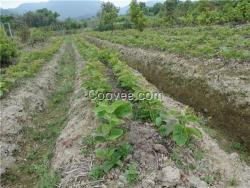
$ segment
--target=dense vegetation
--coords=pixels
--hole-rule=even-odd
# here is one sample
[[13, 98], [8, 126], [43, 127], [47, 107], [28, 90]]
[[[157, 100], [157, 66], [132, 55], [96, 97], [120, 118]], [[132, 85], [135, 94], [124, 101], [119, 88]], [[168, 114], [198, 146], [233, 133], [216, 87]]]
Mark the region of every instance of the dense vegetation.
[[0, 51], [0, 58], [1, 68], [11, 63], [11, 62], [17, 55], [17, 50], [16, 45], [12, 40], [8, 38], [2, 29], [0, 29], [0, 42], [1, 46]]
[[138, 47], [161, 50], [171, 52], [182, 56], [191, 57], [199, 57], [208, 59], [213, 58], [233, 59], [241, 61], [249, 61], [250, 57], [249, 50], [250, 42], [248, 39], [250, 31], [250, 24], [236, 27], [226, 26], [204, 26], [176, 28], [154, 29], [146, 29], [143, 33], [136, 30], [121, 30], [117, 31], [112, 35], [108, 32], [90, 32], [87, 34], [94, 36], [114, 42], [133, 47]]
[[[116, 29], [128, 29], [135, 28], [141, 31], [146, 27], [186, 26], [209, 25], [220, 24], [242, 24], [246, 23], [250, 21], [250, 2], [247, 0], [230, 0], [226, 1], [214, 0], [187, 1], [173, 0], [167, 0], [163, 3], [157, 3], [152, 7], [147, 7], [145, 2], [137, 2], [136, 0], [132, 0], [130, 4], [130, 8], [128, 14], [125, 16], [119, 16], [113, 23]], [[107, 24], [101, 24], [103, 29], [104, 27], [107, 31], [113, 29]]]

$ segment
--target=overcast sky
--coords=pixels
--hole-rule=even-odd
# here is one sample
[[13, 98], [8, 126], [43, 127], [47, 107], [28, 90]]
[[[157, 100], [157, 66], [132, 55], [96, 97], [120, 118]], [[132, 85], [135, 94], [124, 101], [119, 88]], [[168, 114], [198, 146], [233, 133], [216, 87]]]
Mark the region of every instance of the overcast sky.
[[[18, 6], [23, 3], [38, 2], [46, 2], [50, 0], [0, 0], [0, 7], [5, 8], [14, 8]], [[101, 0], [106, 2], [109, 1], [110, 1], [114, 3], [115, 5], [120, 7], [128, 5], [130, 2], [130, 0]], [[148, 1], [146, 0], [138, 0], [141, 1]], [[66, 0], [61, 0], [64, 1], [68, 1]], [[89, 0], [87, 1], [92, 1], [90, 0]]]

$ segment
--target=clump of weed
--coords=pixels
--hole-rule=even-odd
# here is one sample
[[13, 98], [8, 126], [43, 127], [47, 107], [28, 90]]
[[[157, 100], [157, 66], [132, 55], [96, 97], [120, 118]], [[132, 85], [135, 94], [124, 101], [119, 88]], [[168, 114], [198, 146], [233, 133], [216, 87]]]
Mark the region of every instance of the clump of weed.
[[133, 164], [129, 164], [128, 167], [128, 168], [125, 173], [126, 173], [126, 178], [129, 185], [132, 185], [136, 183], [139, 179], [139, 174], [138, 167], [136, 163], [131, 163]]

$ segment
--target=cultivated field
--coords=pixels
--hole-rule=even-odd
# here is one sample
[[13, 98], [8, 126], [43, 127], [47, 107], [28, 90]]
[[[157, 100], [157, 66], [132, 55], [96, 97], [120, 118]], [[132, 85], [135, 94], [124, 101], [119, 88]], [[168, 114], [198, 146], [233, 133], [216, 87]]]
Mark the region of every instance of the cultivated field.
[[[144, 3], [132, 0], [129, 6], [129, 12], [123, 15], [118, 14], [119, 10], [110, 2], [100, 4], [101, 11], [97, 12], [97, 16], [86, 18], [82, 15], [76, 18], [59, 19], [59, 14], [45, 8], [21, 14], [1, 15], [0, 42], [1, 64], [0, 87], [1, 117], [0, 145], [1, 163], [0, 169], [1, 181], [0, 187], [13, 188], [56, 188], [86, 187], [117, 188], [133, 187], [138, 188], [158, 188], [162, 187], [173, 188], [224, 188], [229, 187], [250, 188], [250, 26], [249, 3], [245, 0], [225, 2], [221, 1], [177, 1], [167, 0], [163, 3], [157, 3], [151, 7]], [[66, 5], [61, 2], [49, 2], [48, 4]], [[82, 2], [86, 7], [95, 5]]]

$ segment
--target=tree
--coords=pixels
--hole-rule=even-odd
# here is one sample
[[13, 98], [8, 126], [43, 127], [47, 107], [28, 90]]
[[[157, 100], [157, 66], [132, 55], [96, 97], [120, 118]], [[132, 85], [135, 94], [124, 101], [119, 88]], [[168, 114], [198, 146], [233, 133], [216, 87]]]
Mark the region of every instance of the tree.
[[109, 2], [105, 3], [103, 3], [101, 7], [100, 20], [100, 25], [110, 25], [112, 30], [113, 33], [114, 27], [114, 23], [116, 20], [118, 16], [119, 9], [116, 7], [115, 7], [113, 3]]
[[135, 24], [136, 28], [140, 31], [144, 31], [143, 30], [146, 24], [146, 19], [144, 15], [143, 10], [141, 8], [140, 4], [138, 4], [136, 0], [132, 0], [130, 4], [130, 17], [131, 21]]
[[153, 15], [157, 15], [160, 11], [162, 9], [163, 5], [162, 3], [157, 3], [155, 4], [154, 5], [154, 6], [150, 8], [150, 12], [154, 13], [153, 14]]
[[26, 13], [23, 15], [23, 19], [26, 24], [31, 27], [35, 27], [48, 26], [52, 24], [53, 24], [57, 23], [57, 19], [60, 15], [56, 12], [53, 12], [45, 8], [41, 9], [40, 9], [35, 12], [30, 11]]
[[175, 15], [174, 17], [175, 11], [179, 2], [179, 0], [166, 0], [164, 4], [165, 10], [165, 14], [167, 19], [171, 22], [173, 22], [175, 19]]

